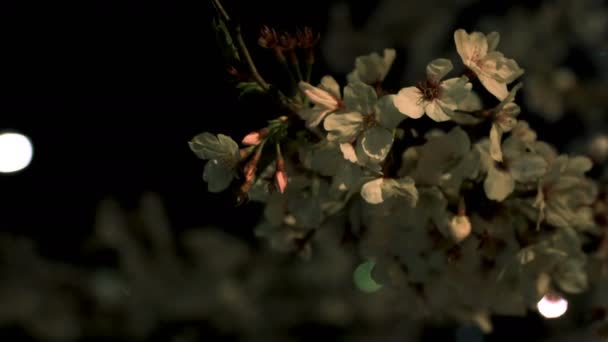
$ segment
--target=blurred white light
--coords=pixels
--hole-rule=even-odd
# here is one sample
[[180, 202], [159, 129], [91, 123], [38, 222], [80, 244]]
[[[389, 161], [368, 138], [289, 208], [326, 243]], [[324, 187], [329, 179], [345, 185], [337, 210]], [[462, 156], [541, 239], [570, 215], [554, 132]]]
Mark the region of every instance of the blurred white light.
[[31, 141], [24, 135], [16, 133], [0, 133], [0, 173], [12, 173], [24, 169], [30, 164], [33, 154], [33, 149]]
[[568, 305], [567, 300], [558, 295], [554, 294], [547, 294], [538, 302], [537, 306], [538, 310], [543, 317], [551, 319], [552, 318], [556, 318], [561, 316], [567, 311]]

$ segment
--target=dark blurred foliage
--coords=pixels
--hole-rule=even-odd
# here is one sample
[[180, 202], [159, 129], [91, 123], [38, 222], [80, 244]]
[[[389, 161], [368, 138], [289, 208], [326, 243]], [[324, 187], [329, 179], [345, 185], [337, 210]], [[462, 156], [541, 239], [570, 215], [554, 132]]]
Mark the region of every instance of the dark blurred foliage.
[[[3, 66], [0, 76], [0, 128], [17, 130], [31, 137], [35, 148], [33, 163], [24, 172], [0, 177], [1, 198], [0, 211], [2, 234], [33, 239], [36, 253], [51, 261], [94, 268], [116, 266], [114, 254], [92, 253], [86, 247], [92, 236], [97, 206], [103, 198], [114, 197], [126, 211], [136, 210], [142, 193], [152, 190], [163, 199], [173, 233], [177, 234], [193, 227], [215, 226], [257, 248], [252, 229], [260, 214], [260, 208], [250, 204], [235, 208], [235, 199], [231, 193], [209, 194], [201, 177], [204, 164], [191, 153], [186, 142], [201, 131], [220, 132], [237, 138], [263, 125], [272, 115], [253, 99], [238, 101], [238, 94], [227, 81], [226, 67], [216, 46], [211, 25], [213, 9], [208, 1], [178, 2], [174, 1], [108, 0], [73, 3], [14, 1], [0, 2], [0, 29]], [[321, 32], [326, 32], [331, 2], [254, 1], [226, 0], [225, 6], [242, 25], [245, 37], [263, 73], [270, 79], [278, 75], [270, 55], [255, 44], [260, 27], [265, 24], [285, 31], [308, 25]], [[542, 1], [476, 1], [454, 14], [456, 26], [474, 28], [470, 23], [486, 15], [500, 15], [516, 4], [534, 10]], [[538, 339], [544, 331], [537, 315], [527, 319], [496, 319], [494, 334], [485, 340]], [[564, 137], [581, 128], [582, 124], [575, 115], [567, 115], [559, 122], [548, 124], [538, 117], [526, 117], [545, 139], [563, 148], [568, 144]], [[217, 329], [212, 321], [209, 328], [185, 321], [160, 325], [151, 341], [168, 341], [178, 332], [194, 330], [193, 340]], [[349, 333], [332, 326], [316, 326], [298, 325], [292, 333], [305, 339], [322, 336], [338, 340]], [[571, 49], [567, 62], [578, 75], [591, 76], [597, 71], [588, 68], [588, 51]], [[362, 27], [376, 3], [350, 1], [354, 27]], [[26, 341], [27, 333], [17, 324], [0, 322], [0, 339]], [[454, 340], [453, 326], [430, 326], [423, 339]], [[331, 71], [322, 58], [315, 66], [313, 80]], [[22, 277], [34, 281], [45, 281], [35, 277]], [[29, 273], [27, 262], [21, 272]], [[395, 67], [406, 63], [398, 60]], [[11, 258], [20, 253], [6, 254]]]

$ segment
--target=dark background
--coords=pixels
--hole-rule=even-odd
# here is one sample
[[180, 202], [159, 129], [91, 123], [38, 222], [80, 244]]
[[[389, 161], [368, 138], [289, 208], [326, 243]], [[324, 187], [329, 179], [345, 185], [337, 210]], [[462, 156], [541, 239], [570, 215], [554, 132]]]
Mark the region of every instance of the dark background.
[[[238, 215], [234, 215], [234, 200], [231, 194], [209, 194], [201, 177], [204, 163], [192, 154], [186, 142], [203, 131], [233, 135], [235, 139], [264, 124], [267, 114], [247, 103], [239, 103], [237, 94], [227, 81], [223, 59], [217, 47], [211, 24], [213, 10], [210, 1], [131, 1], [88, 1], [78, 4], [7, 1], [0, 3], [0, 31], [3, 61], [0, 73], [0, 129], [18, 130], [30, 137], [34, 146], [34, 158], [29, 167], [20, 173], [0, 176], [2, 230], [38, 237], [42, 248], [57, 257], [75, 255], [80, 241], [90, 232], [98, 202], [109, 196], [119, 199], [126, 208], [135, 205], [144, 191], [155, 191], [163, 197], [175, 229], [211, 224], [220, 225], [237, 234], [250, 237], [252, 220], [258, 211], [250, 206], [242, 207]], [[290, 29], [307, 24], [321, 31], [326, 24], [328, 3], [308, 3], [295, 7], [290, 2], [268, 1], [226, 1], [225, 5], [235, 19], [240, 21], [253, 53], [262, 59], [262, 70], [269, 55], [255, 44], [262, 23]]]

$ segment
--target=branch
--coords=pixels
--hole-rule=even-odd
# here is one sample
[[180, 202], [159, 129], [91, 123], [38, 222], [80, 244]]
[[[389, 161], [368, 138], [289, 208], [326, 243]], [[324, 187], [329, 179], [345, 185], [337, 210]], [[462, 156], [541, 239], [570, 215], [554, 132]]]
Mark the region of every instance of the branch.
[[236, 25], [235, 27], [226, 11], [219, 0], [211, 0], [214, 6], [223, 18], [227, 25], [234, 33], [236, 37], [236, 41], [239, 49], [241, 53], [244, 57], [247, 64], [252, 75], [255, 80], [265, 92], [270, 89], [270, 85], [265, 81], [258, 71], [254, 63], [243, 39], [241, 32], [240, 25]]

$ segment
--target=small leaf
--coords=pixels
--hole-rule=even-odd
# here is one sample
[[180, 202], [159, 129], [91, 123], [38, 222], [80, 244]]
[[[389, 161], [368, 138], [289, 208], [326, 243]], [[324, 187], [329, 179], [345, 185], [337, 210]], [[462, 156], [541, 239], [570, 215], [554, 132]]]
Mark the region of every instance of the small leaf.
[[263, 93], [264, 91], [261, 87], [257, 82], [240, 82], [237, 86], [237, 88], [240, 92], [239, 97], [241, 98], [248, 95], [258, 93]]
[[235, 45], [228, 28], [223, 20], [213, 18], [213, 25], [216, 32], [216, 38], [221, 51], [225, 59], [229, 60], [240, 60], [237, 47]]
[[371, 293], [378, 291], [383, 286], [377, 283], [373, 278], [371, 274], [375, 265], [375, 261], [366, 261], [358, 266], [355, 270], [353, 274], [353, 279], [355, 284], [357, 288], [364, 292]]

